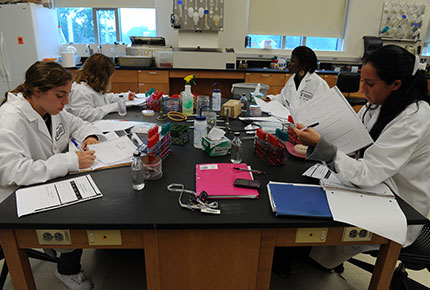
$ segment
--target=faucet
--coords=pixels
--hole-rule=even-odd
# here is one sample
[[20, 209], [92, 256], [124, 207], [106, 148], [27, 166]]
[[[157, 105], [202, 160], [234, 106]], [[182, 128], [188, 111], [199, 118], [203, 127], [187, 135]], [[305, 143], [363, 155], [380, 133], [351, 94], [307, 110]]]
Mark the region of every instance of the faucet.
[[93, 50], [89, 44], [87, 44], [86, 47], [86, 51], [89, 55], [89, 56], [93, 55]]

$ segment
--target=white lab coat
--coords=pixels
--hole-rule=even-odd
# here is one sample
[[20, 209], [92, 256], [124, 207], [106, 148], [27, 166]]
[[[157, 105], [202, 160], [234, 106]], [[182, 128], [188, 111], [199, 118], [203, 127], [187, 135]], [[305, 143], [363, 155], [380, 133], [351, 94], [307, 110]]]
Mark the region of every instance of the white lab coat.
[[74, 82], [72, 86], [71, 92], [69, 96], [69, 103], [66, 107], [66, 110], [75, 115], [87, 121], [92, 122], [101, 119], [109, 113], [118, 111], [118, 106], [119, 94], [112, 93], [104, 94], [97, 92], [84, 82], [78, 83]]
[[39, 183], [58, 177], [66, 175], [69, 171], [77, 171], [79, 167], [78, 157], [75, 152], [66, 152], [70, 138], [72, 137], [81, 142], [90, 135], [97, 135], [100, 140], [104, 138], [97, 128], [77, 117], [67, 112], [63, 111], [56, 115], [52, 115], [52, 134], [50, 134], [42, 117], [35, 111], [27, 100], [20, 93], [16, 95], [9, 93], [7, 100], [0, 108], [0, 138], [1, 142], [0, 153], [0, 202], [16, 190], [18, 186]]
[[312, 99], [314, 95], [318, 92], [322, 92], [329, 89], [329, 87], [325, 80], [324, 80], [314, 72], [315, 73], [311, 73], [307, 72], [301, 81], [298, 88], [296, 90], [296, 85], [294, 81], [295, 73], [290, 77], [286, 84], [279, 95], [269, 96], [271, 100], [277, 100], [290, 110], [290, 112], [296, 108], [296, 109], [307, 102]]
[[[427, 216], [430, 209], [430, 109], [428, 102], [420, 101], [418, 105], [414, 103], [410, 105], [385, 127], [376, 141], [365, 152], [363, 158], [356, 160], [338, 150], [334, 161], [334, 165], [338, 178], [343, 182], [349, 182], [361, 186], [370, 186], [385, 182], [397, 194], [423, 215]], [[328, 268], [332, 268], [358, 253], [371, 249], [371, 247], [353, 247], [342, 246], [338, 247], [314, 247], [310, 256]], [[368, 131], [373, 127], [380, 113], [380, 106], [376, 109], [367, 111], [363, 121]], [[419, 235], [422, 226], [408, 226], [407, 238], [404, 246], [410, 245]], [[365, 105], [358, 114], [361, 120], [366, 109]]]

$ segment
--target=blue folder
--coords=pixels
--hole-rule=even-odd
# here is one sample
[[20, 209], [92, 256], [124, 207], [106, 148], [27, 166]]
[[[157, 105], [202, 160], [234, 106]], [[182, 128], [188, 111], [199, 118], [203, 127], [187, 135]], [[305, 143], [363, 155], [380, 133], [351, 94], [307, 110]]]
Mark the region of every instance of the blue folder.
[[281, 183], [268, 183], [269, 190], [269, 194], [271, 194], [274, 205], [276, 208], [276, 215], [300, 216], [324, 218], [332, 218], [332, 216], [328, 203], [324, 189], [321, 187], [315, 186], [297, 185]]

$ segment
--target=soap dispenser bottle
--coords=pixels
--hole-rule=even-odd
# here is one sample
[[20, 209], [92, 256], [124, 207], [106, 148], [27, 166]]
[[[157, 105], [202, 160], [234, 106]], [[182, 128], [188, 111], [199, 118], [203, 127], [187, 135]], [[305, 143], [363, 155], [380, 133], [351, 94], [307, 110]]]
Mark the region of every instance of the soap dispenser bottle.
[[182, 113], [189, 116], [193, 114], [194, 96], [191, 91], [191, 85], [190, 83], [192, 80], [195, 85], [194, 79], [195, 75], [190, 75], [184, 78], [186, 82], [184, 93], [182, 100]]

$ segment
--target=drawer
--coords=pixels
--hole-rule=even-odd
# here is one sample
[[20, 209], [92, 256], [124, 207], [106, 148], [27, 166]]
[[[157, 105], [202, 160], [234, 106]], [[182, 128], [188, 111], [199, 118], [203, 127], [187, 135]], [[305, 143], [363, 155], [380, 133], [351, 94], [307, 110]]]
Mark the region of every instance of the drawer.
[[150, 83], [169, 83], [169, 72], [167, 71], [147, 70], [139, 70], [138, 73], [138, 81], [139, 83], [143, 82]]
[[115, 71], [112, 77], [112, 83], [127, 83], [136, 82], [137, 84], [137, 71], [135, 70], [115, 70]]
[[127, 92], [129, 91], [137, 93], [138, 91], [137, 81], [132, 83], [112, 83], [111, 92], [118, 93]]
[[245, 78], [245, 82], [250, 83], [260, 83], [268, 85], [278, 85], [283, 86], [285, 83], [285, 74], [281, 73], [246, 73]]

